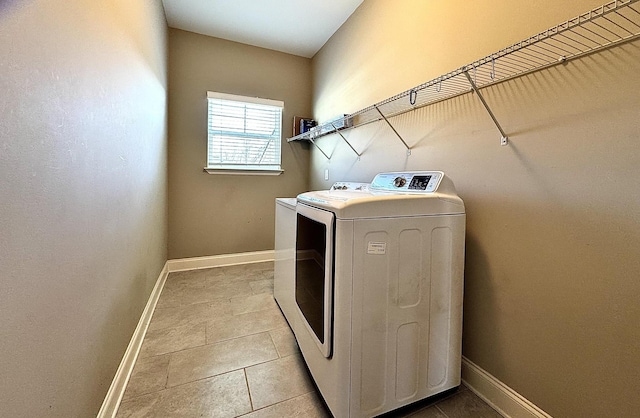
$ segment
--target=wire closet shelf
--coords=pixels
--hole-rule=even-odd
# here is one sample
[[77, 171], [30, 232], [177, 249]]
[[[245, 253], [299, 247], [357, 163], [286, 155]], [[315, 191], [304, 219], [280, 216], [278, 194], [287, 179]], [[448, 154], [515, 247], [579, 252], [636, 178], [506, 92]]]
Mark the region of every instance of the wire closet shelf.
[[[375, 104], [331, 122], [322, 124], [309, 131], [288, 139], [290, 141], [308, 140], [312, 142], [319, 137], [337, 132], [348, 143], [340, 131], [360, 126], [377, 121], [384, 120], [393, 128], [388, 119], [401, 114], [473, 91], [476, 92], [502, 135], [502, 143], [506, 145], [507, 137], [480, 93], [480, 89], [543, 69], [635, 39], [640, 36], [640, 5], [636, 4], [639, 0], [616, 0], [608, 3], [476, 61]], [[410, 148], [396, 131], [396, 133], [410, 154]]]

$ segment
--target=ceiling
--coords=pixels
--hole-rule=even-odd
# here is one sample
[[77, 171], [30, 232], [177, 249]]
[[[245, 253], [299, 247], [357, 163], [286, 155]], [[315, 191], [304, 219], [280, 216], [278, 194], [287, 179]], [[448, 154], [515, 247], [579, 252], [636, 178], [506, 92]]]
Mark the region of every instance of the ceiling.
[[206, 35], [311, 58], [339, 28], [364, 0], [163, 0], [167, 20], [170, 27]]

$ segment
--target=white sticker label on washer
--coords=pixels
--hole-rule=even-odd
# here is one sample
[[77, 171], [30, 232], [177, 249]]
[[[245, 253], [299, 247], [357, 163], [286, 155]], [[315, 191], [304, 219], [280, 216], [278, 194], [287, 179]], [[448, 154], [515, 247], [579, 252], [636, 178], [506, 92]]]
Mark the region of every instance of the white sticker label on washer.
[[386, 242], [368, 242], [367, 253], [367, 254], [376, 255], [384, 255], [386, 252]]

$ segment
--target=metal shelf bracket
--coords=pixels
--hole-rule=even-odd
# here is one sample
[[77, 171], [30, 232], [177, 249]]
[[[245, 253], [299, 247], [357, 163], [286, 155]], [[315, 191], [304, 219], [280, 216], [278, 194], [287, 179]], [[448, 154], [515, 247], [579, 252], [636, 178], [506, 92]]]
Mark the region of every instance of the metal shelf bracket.
[[374, 107], [379, 114], [382, 118], [392, 130], [395, 134], [400, 140], [406, 148], [406, 152], [407, 156], [411, 156], [411, 149], [401, 136], [385, 116], [375, 104]]
[[333, 128], [335, 133], [338, 133], [340, 136], [358, 157], [358, 161], [360, 160], [361, 154], [356, 151], [355, 149], [333, 123], [331, 123], [331, 125]]
[[473, 91], [477, 96], [488, 113], [499, 131], [501, 135], [501, 142], [500, 142], [503, 146], [508, 144], [508, 137], [499, 123], [496, 118], [489, 106], [471, 77], [467, 69], [463, 71]]
[[308, 141], [309, 140], [325, 157], [329, 160], [331, 159], [316, 143], [309, 135]]

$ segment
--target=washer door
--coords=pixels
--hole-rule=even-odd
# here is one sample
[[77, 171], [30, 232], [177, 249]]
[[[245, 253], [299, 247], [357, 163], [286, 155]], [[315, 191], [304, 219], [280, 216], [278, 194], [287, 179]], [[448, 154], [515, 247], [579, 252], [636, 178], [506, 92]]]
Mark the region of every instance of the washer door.
[[333, 305], [334, 223], [335, 217], [332, 212], [318, 209], [298, 203], [297, 208], [295, 283], [295, 301], [304, 323], [323, 355], [328, 358], [332, 352], [332, 315]]

